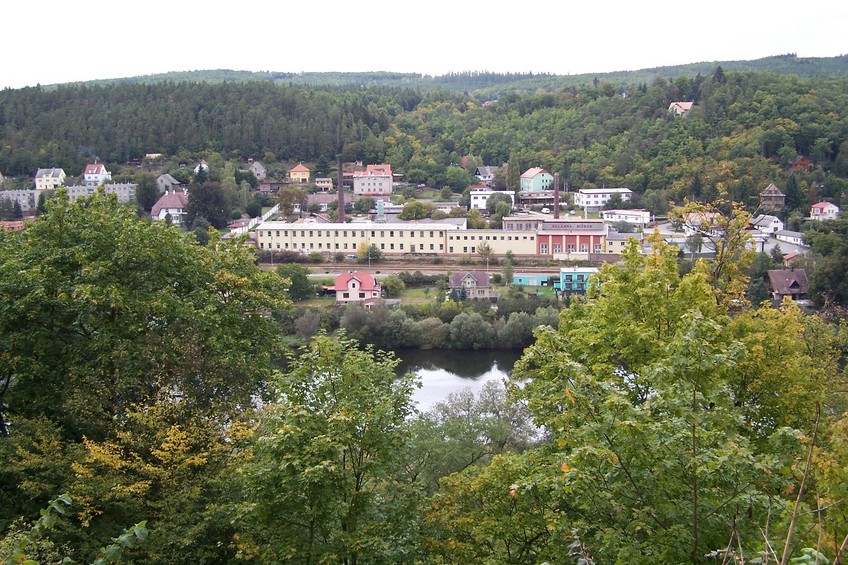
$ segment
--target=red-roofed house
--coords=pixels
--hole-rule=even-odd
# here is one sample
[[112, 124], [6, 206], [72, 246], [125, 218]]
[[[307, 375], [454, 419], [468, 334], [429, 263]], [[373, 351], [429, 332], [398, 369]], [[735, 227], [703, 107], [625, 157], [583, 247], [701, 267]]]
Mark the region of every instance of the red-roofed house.
[[364, 171], [353, 171], [353, 191], [355, 195], [376, 196], [387, 196], [392, 194], [393, 175], [391, 165], [387, 164], [369, 164]]
[[381, 286], [374, 276], [369, 273], [356, 271], [341, 274], [335, 279], [334, 289], [336, 293], [336, 304], [347, 304], [361, 302], [363, 303], [369, 300], [381, 298]]
[[164, 220], [169, 216], [171, 224], [182, 226], [183, 224], [187, 205], [188, 195], [183, 192], [168, 192], [160, 197], [160, 198], [154, 205], [151, 210], [151, 216], [155, 219]]
[[299, 162], [296, 166], [289, 170], [289, 179], [293, 182], [304, 183], [308, 183], [310, 179], [311, 170]]
[[693, 102], [677, 101], [673, 101], [670, 105], [668, 109], [669, 112], [673, 112], [675, 115], [686, 116], [689, 112], [693, 106]]
[[795, 171], [799, 170], [808, 171], [812, 166], [808, 158], [804, 156], [798, 156], [794, 162], [790, 166], [790, 171]]
[[96, 187], [100, 185], [112, 180], [112, 176], [102, 163], [96, 163], [94, 164], [87, 164], [83, 174], [83, 185], [87, 187]]
[[810, 215], [813, 220], [820, 220], [839, 219], [840, 211], [836, 205], [829, 202], [823, 201], [812, 206]]

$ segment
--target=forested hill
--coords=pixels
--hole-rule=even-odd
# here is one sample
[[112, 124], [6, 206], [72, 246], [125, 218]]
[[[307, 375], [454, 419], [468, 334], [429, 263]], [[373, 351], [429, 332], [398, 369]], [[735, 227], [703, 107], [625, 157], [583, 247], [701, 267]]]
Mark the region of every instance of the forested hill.
[[[452, 168], [509, 163], [508, 187], [517, 187], [520, 172], [535, 165], [560, 174], [571, 187], [628, 186], [657, 214], [671, 200], [724, 196], [756, 206], [756, 195], [771, 181], [786, 189], [791, 164], [803, 154], [813, 165], [788, 196], [798, 210], [823, 197], [842, 205], [848, 184], [848, 77], [811, 78], [768, 72], [735, 72], [719, 67], [709, 73], [621, 85], [603, 79], [569, 87], [533, 89], [532, 93], [508, 93], [487, 103], [472, 94], [444, 89], [424, 90], [410, 86], [331, 87], [248, 82], [163, 82], [154, 84], [68, 85], [51, 88], [31, 88], [0, 91], [0, 171], [7, 176], [31, 178], [38, 167], [62, 167], [73, 176], [94, 156], [117, 166], [155, 152], [187, 162], [216, 155], [228, 159], [259, 158], [278, 169], [301, 160], [327, 172], [339, 153], [346, 161], [387, 162], [408, 181], [436, 186], [452, 185]], [[669, 103], [682, 100], [695, 101], [694, 109], [684, 118], [668, 113]], [[542, 76], [524, 80], [545, 82], [554, 78]]]
[[534, 92], [537, 88], [554, 89], [581, 85], [598, 79], [620, 85], [632, 83], [649, 83], [658, 76], [670, 80], [683, 76], [692, 78], [713, 72], [717, 66], [730, 71], [773, 72], [783, 74], [793, 74], [803, 77], [848, 77], [848, 55], [829, 57], [798, 57], [793, 53], [752, 60], [702, 62], [680, 65], [649, 68], [639, 70], [567, 75], [525, 72], [511, 73], [496, 73], [484, 71], [471, 71], [432, 76], [413, 73], [381, 72], [256, 72], [221, 69], [175, 72], [86, 82], [89, 86], [122, 83], [153, 84], [166, 81], [181, 82], [247, 82], [258, 81], [289, 85], [332, 86], [383, 86], [410, 87], [426, 90], [436, 88], [487, 95], [511, 92]]

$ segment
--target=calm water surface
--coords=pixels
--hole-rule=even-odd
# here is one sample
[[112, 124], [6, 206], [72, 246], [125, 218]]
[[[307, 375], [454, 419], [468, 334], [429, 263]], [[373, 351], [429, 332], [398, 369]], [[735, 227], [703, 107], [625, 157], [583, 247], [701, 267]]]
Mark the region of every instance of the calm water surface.
[[512, 373], [514, 365], [521, 355], [522, 351], [466, 351], [444, 350], [397, 350], [396, 353], [401, 362], [397, 370], [398, 374], [413, 373], [419, 377], [422, 387], [414, 392], [413, 399], [421, 411], [426, 411], [436, 403], [446, 399], [449, 394], [467, 388], [477, 393], [487, 381], [494, 380], [501, 381]]

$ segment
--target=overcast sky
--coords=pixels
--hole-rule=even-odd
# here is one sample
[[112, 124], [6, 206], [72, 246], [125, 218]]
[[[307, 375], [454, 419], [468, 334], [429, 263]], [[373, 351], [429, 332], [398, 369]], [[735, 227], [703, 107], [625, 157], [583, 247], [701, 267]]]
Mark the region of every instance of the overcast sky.
[[439, 75], [453, 71], [540, 72], [575, 74], [629, 70], [706, 61], [739, 60], [789, 53], [804, 57], [828, 57], [848, 53], [848, 1], [787, 1], [715, 0], [708, 2], [529, 0], [518, 2], [467, 0], [431, 0], [427, 2], [377, 0], [347, 1], [340, 0], [225, 2], [182, 0], [133, 2], [93, 0], [10, 0], [1, 7], [0, 87], [18, 87], [192, 70], [215, 69], [292, 72], [353, 71], [392, 71]]

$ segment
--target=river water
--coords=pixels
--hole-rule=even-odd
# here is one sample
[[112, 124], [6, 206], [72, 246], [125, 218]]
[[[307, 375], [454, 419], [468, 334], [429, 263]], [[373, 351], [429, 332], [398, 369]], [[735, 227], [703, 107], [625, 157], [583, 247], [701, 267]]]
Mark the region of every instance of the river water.
[[397, 369], [398, 374], [412, 373], [419, 377], [422, 387], [414, 392], [413, 397], [419, 410], [426, 411], [436, 403], [445, 399], [450, 393], [459, 391], [468, 387], [477, 394], [486, 382], [492, 380], [501, 381], [510, 375], [515, 364], [522, 354], [521, 350], [499, 351], [486, 350], [476, 351], [441, 350], [403, 350], [395, 351], [401, 362]]

